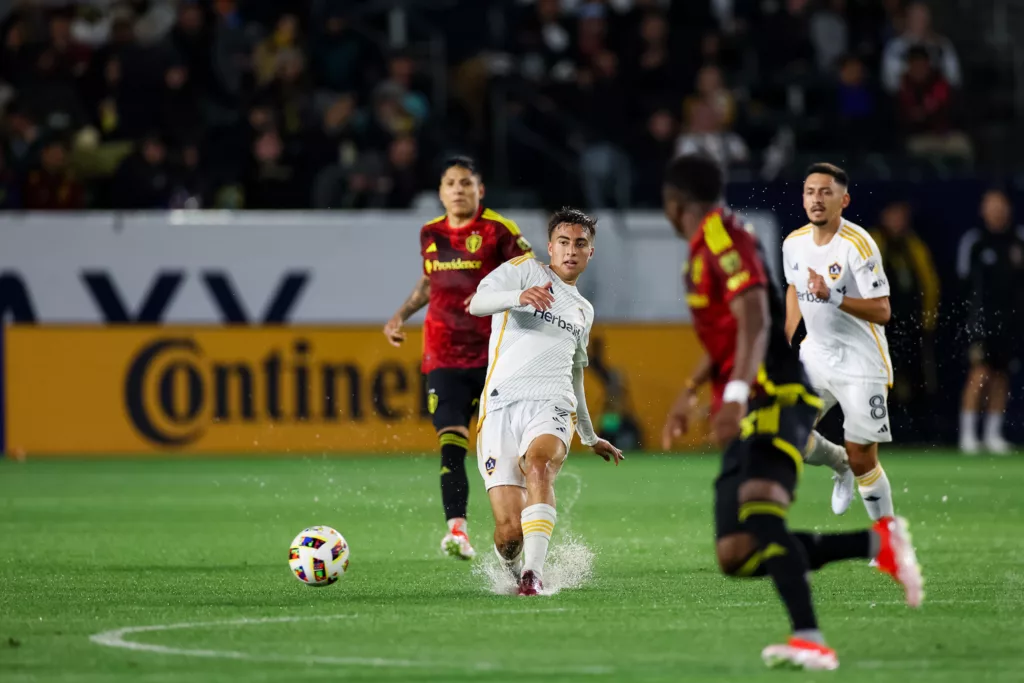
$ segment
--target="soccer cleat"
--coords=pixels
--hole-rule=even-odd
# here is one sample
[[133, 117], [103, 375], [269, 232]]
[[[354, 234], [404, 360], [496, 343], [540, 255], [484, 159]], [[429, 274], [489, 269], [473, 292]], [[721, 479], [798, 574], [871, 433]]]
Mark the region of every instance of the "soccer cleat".
[[984, 442], [984, 447], [987, 452], [997, 455], [1005, 455], [1009, 453], [1012, 447], [1002, 436], [994, 435], [986, 438]]
[[976, 436], [968, 434], [962, 434], [959, 443], [959, 450], [965, 455], [973, 456], [979, 453], [980, 449], [980, 444]]
[[901, 517], [883, 517], [876, 522], [873, 528], [880, 538], [880, 549], [875, 559], [877, 568], [891, 577], [903, 586], [906, 596], [907, 604], [911, 607], [920, 607], [924, 596], [922, 575], [905, 519]]
[[518, 593], [519, 596], [538, 596], [543, 588], [542, 580], [531, 570], [527, 570], [521, 575]]
[[473, 559], [476, 553], [469, 540], [468, 536], [462, 531], [458, 529], [454, 529], [443, 537], [441, 544], [442, 552], [452, 557], [467, 560]]
[[848, 509], [854, 497], [854, 492], [855, 476], [848, 466], [843, 472], [836, 472], [833, 474], [834, 484], [831, 503], [833, 512], [838, 515], [844, 514]]
[[784, 644], [767, 646], [762, 652], [762, 659], [769, 668], [785, 668], [803, 670], [836, 670], [840, 666], [834, 650], [823, 645], [792, 637]]

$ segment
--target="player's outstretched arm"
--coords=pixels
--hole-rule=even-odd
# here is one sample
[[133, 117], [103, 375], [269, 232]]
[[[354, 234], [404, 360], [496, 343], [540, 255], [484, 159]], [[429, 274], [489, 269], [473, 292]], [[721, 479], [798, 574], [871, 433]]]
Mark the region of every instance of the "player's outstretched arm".
[[577, 418], [577, 431], [583, 444], [591, 447], [597, 455], [601, 456], [606, 461], [613, 461], [617, 465], [624, 457], [621, 451], [609, 442], [598, 437], [594, 429], [587, 405], [584, 387], [584, 368], [578, 364], [573, 366], [573, 387], [577, 402], [576, 414]]
[[802, 318], [802, 314], [800, 310], [797, 290], [795, 285], [791, 284], [787, 287], [786, 302], [786, 307], [785, 330], [787, 341], [791, 344], [796, 331]]
[[[883, 296], [872, 298], [864, 298], [848, 297], [837, 291], [830, 290], [822, 276], [809, 267], [809, 275], [808, 286], [809, 292], [817, 298], [827, 302], [842, 311], [867, 322], [886, 326], [891, 317], [891, 310], [888, 296]], [[787, 332], [788, 330], [788, 310], [787, 312]]]
[[554, 303], [554, 297], [551, 292], [552, 282], [542, 286], [537, 286], [522, 290], [498, 290], [481, 287], [469, 302], [468, 310], [473, 315], [482, 317], [500, 313], [515, 307], [528, 305], [545, 312]]
[[405, 333], [401, 330], [405, 321], [429, 303], [430, 295], [430, 276], [423, 274], [410, 295], [399, 309], [386, 324], [383, 331], [391, 344], [397, 347], [405, 340]]
[[662, 446], [665, 451], [670, 450], [675, 440], [682, 437], [688, 430], [690, 418], [697, 405], [697, 389], [711, 379], [712, 366], [710, 354], [704, 353], [681, 392], [677, 396], [667, 416], [662, 435]]

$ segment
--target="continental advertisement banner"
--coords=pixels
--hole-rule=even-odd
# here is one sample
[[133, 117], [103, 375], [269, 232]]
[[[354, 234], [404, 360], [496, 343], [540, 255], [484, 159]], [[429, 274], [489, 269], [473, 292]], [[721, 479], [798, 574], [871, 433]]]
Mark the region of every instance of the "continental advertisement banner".
[[[11, 326], [2, 331], [3, 433], [6, 452], [30, 456], [91, 454], [252, 453], [295, 454], [328, 453], [421, 453], [436, 450], [424, 379], [420, 372], [421, 338], [419, 329], [410, 329], [406, 343], [398, 349], [388, 345], [378, 328], [275, 327], [61, 327]], [[702, 354], [691, 328], [681, 325], [605, 325], [593, 329], [587, 387], [590, 409], [601, 430], [612, 432], [634, 447], [657, 451], [662, 421], [680, 385]], [[690, 445], [703, 441], [707, 426], [700, 422]]]

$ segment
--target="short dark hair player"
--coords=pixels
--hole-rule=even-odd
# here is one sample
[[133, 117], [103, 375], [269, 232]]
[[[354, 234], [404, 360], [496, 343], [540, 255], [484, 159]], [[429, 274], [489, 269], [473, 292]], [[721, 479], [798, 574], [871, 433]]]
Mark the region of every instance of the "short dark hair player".
[[447, 213], [423, 225], [420, 234], [420, 249], [423, 262], [423, 272], [412, 293], [385, 326], [384, 333], [394, 346], [404, 342], [403, 323], [429, 303], [424, 328], [424, 350], [422, 370], [427, 376], [429, 409], [438, 435], [441, 453], [441, 494], [448, 530], [442, 541], [442, 551], [454, 557], [469, 559], [476, 555], [467, 535], [466, 514], [469, 490], [464, 460], [469, 447], [469, 426], [485, 382], [490, 328], [489, 321], [469, 314], [465, 308], [481, 280], [506, 260], [533, 253], [531, 247], [514, 222], [483, 206], [485, 187], [473, 161], [462, 156], [447, 160], [440, 182], [439, 195]]

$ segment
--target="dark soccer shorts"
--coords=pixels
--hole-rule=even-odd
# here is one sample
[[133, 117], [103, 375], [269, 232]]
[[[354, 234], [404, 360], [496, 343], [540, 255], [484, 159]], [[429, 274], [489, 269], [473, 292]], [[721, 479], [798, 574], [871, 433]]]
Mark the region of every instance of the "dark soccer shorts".
[[1012, 335], [997, 333], [980, 335], [971, 345], [969, 351], [969, 359], [972, 364], [983, 364], [993, 371], [998, 372], [1007, 372], [1015, 357], [1017, 349], [1017, 341]]
[[473, 416], [477, 409], [486, 378], [486, 367], [464, 369], [452, 368], [440, 368], [432, 371], [427, 375], [428, 397], [428, 409], [432, 416], [432, 422], [436, 430], [455, 426], [468, 427]]
[[807, 386], [791, 384], [780, 388], [780, 392], [772, 396], [759, 397], [752, 402], [743, 424], [741, 436], [728, 445], [723, 455], [721, 472], [715, 482], [715, 516], [716, 540], [745, 530], [745, 525], [739, 518], [739, 490], [746, 481], [757, 479], [769, 480], [781, 484], [793, 499], [803, 464], [803, 456], [818, 413], [820, 400]]

